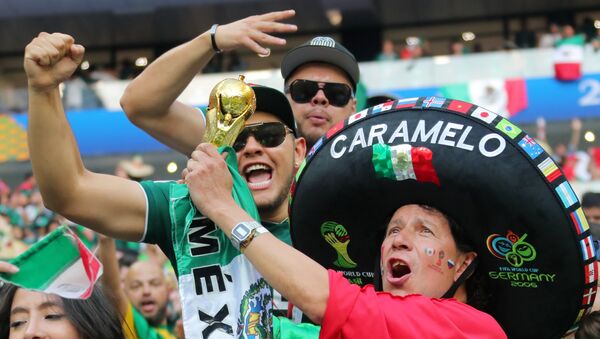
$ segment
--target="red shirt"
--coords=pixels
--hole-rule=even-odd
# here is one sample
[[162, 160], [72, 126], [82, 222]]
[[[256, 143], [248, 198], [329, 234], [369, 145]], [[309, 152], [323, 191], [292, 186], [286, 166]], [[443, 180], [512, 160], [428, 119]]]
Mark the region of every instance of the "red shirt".
[[434, 299], [415, 294], [402, 297], [383, 292], [376, 292], [372, 285], [361, 287], [349, 283], [340, 273], [329, 270], [329, 297], [320, 333], [320, 338], [376, 338], [380, 339], [389, 338], [506, 338], [506, 334], [492, 316], [453, 299]]

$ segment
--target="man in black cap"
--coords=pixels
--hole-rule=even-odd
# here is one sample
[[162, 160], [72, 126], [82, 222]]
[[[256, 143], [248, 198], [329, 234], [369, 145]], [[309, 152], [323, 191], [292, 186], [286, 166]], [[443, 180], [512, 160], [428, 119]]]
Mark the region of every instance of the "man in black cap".
[[285, 80], [285, 92], [291, 104], [300, 133], [306, 140], [309, 148], [334, 125], [347, 118], [356, 111], [356, 87], [360, 77], [359, 67], [354, 55], [338, 42], [331, 38], [319, 36], [312, 39], [288, 52], [283, 59], [280, 72]]

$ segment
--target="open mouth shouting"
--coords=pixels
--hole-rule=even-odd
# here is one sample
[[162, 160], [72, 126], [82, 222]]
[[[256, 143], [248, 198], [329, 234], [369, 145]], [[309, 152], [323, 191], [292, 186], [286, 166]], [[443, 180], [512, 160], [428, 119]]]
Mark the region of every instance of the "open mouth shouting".
[[141, 307], [141, 311], [145, 314], [151, 314], [156, 310], [157, 306], [155, 301], [148, 299], [144, 300], [142, 300], [140, 305]]
[[257, 163], [246, 166], [244, 169], [243, 173], [249, 188], [252, 190], [259, 190], [266, 189], [270, 186], [272, 179], [272, 175], [273, 169], [269, 166], [265, 164], [261, 163]]
[[385, 277], [390, 284], [397, 286], [403, 285], [406, 281], [410, 278], [411, 270], [408, 264], [402, 260], [396, 258], [392, 258], [388, 260], [386, 270], [386, 275]]

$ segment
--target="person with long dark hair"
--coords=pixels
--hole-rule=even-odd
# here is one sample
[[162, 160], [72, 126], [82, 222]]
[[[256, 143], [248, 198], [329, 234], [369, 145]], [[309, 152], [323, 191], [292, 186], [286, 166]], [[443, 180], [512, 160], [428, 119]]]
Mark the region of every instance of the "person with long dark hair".
[[92, 295], [87, 299], [67, 299], [51, 294], [24, 289], [11, 284], [5, 284], [0, 289], [0, 339], [13, 339], [31, 337], [58, 338], [67, 339], [74, 338], [91, 339], [124, 338], [119, 314], [111, 305], [108, 300], [108, 296], [98, 286], [94, 289]]

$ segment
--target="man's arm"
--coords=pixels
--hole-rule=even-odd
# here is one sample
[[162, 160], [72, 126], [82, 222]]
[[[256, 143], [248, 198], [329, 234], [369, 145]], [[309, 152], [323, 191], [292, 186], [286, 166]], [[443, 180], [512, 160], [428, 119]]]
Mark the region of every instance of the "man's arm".
[[[202, 114], [199, 110], [176, 101], [178, 97], [193, 79], [195, 75], [203, 69], [215, 53], [212, 48], [210, 33], [206, 31], [197, 37], [167, 52], [154, 61], [137, 77], [130, 83], [121, 99], [121, 105], [130, 120], [135, 124], [165, 144], [188, 156], [202, 140], [204, 129]], [[225, 51], [244, 46], [259, 54], [266, 54], [268, 51], [262, 45], [284, 45], [286, 41], [266, 33], [276, 33], [295, 32], [296, 26], [277, 22], [290, 18], [296, 13], [292, 10], [288, 10], [249, 17], [226, 25], [218, 26], [215, 36], [217, 47]]]
[[111, 301], [115, 308], [119, 310], [120, 314], [124, 317], [128, 308], [128, 299], [122, 287], [120, 276], [115, 242], [112, 238], [100, 235], [98, 250], [98, 257], [103, 266], [103, 273], [101, 277], [101, 281], [105, 289], [111, 292], [112, 296]]
[[[243, 253], [274, 289], [278, 291], [316, 323], [321, 323], [324, 315], [329, 295], [329, 280], [327, 270], [316, 262], [299, 251], [279, 240], [269, 232], [254, 239], [246, 248]], [[202, 214], [214, 221], [223, 231], [226, 235], [230, 235], [234, 226], [243, 221], [252, 221], [251, 217], [235, 203], [231, 195], [232, 185], [232, 180], [225, 162], [213, 145], [204, 143], [199, 145], [192, 155], [192, 159], [188, 161], [187, 172], [185, 180], [189, 187], [192, 199]]]
[[57, 33], [52, 34], [41, 33], [25, 48], [24, 67], [28, 78], [29, 112], [28, 142], [33, 172], [36, 178], [46, 206], [73, 221], [112, 237], [129, 240], [139, 240], [143, 236], [146, 210], [144, 193], [137, 183], [114, 176], [98, 174], [88, 171], [83, 165], [76, 142], [65, 115], [58, 88], [59, 84], [70, 77], [78, 66], [84, 56], [84, 47], [74, 43], [74, 39], [68, 35]]

